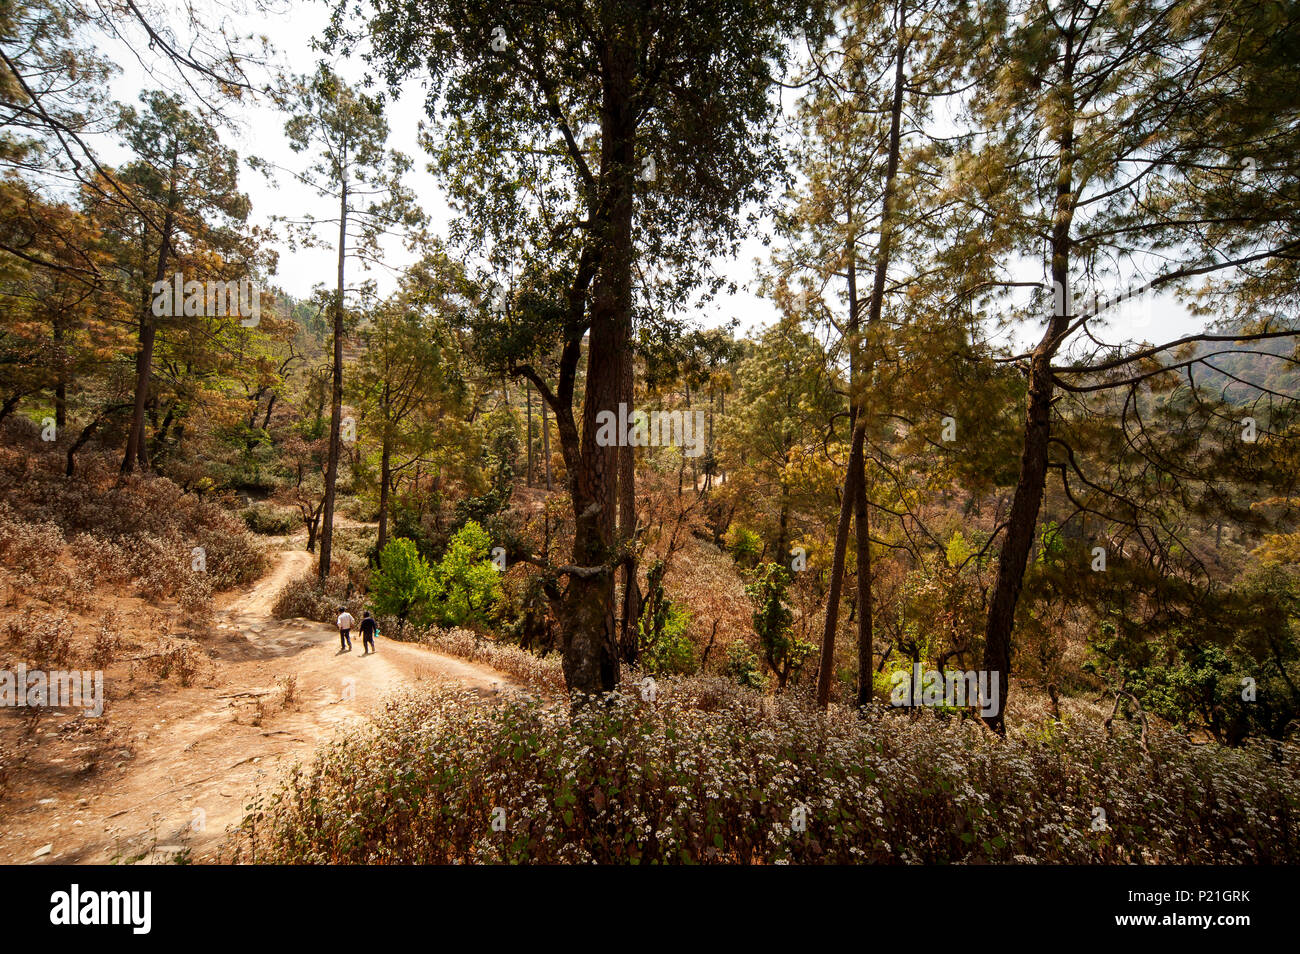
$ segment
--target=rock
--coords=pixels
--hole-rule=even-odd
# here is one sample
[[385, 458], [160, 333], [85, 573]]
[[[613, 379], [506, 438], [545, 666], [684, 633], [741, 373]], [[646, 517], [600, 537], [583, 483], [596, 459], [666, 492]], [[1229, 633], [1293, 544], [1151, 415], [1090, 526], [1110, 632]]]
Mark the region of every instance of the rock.
[[36, 850], [32, 857], [37, 858], [46, 856], [52, 854], [52, 844], [47, 844]]

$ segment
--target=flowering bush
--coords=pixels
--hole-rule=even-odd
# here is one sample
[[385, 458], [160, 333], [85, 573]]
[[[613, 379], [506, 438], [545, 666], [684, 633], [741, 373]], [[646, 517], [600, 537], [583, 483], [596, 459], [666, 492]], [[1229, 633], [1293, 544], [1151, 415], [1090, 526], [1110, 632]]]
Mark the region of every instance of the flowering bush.
[[602, 862], [831, 863], [856, 862], [1272, 863], [1300, 861], [1300, 777], [1294, 751], [1273, 763], [1262, 750], [1193, 745], [1173, 734], [1149, 737], [1149, 755], [1131, 735], [1110, 738], [1097, 727], [1078, 725], [998, 740], [971, 722], [835, 709], [825, 715], [795, 699], [764, 699], [722, 679], [663, 679], [655, 702], [624, 694], [578, 710], [521, 698], [487, 704], [471, 694], [447, 689], [391, 699], [374, 722], [321, 751], [311, 767], [297, 769], [269, 800], [255, 803], [232, 844], [238, 858], [277, 863]]
[[[431, 649], [488, 666], [513, 677], [522, 683], [544, 691], [565, 692], [565, 684], [559, 653], [540, 656], [511, 643], [492, 640], [462, 628], [447, 629], [435, 627], [425, 631], [419, 639]], [[381, 626], [386, 626], [385, 621], [381, 620]]]

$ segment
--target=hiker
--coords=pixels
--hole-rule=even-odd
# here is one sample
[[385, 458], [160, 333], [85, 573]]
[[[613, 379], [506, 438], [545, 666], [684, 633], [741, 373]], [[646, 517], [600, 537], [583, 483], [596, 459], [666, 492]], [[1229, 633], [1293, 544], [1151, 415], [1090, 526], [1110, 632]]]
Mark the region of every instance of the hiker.
[[375, 648], [374, 637], [377, 631], [377, 621], [372, 617], [370, 612], [367, 610], [363, 612], [363, 619], [360, 624], [360, 629], [363, 640], [363, 655], [375, 652]]
[[354, 623], [354, 619], [347, 611], [345, 606], [340, 606], [339, 609], [340, 614], [337, 621], [337, 625], [340, 633], [341, 643], [341, 652], [346, 651], [351, 651], [350, 630]]

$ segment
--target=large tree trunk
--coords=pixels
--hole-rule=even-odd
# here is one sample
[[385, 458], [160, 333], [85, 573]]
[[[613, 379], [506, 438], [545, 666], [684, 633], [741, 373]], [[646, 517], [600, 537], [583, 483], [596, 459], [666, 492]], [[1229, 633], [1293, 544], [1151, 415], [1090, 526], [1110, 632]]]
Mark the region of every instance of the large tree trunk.
[[990, 684], [998, 687], [997, 698], [984, 704], [996, 703], [994, 712], [984, 716], [986, 723], [999, 734], [1005, 731], [1004, 715], [1011, 665], [1014, 618], [1035, 533], [1037, 518], [1045, 485], [1048, 461], [1051, 407], [1053, 390], [1048, 357], [1036, 353], [1031, 362], [1029, 391], [1025, 425], [1025, 440], [1019, 475], [999, 559], [997, 577], [986, 623], [984, 667], [990, 674]]
[[1069, 267], [1072, 249], [1074, 101], [1069, 91], [1073, 70], [1073, 43], [1067, 38], [1064, 54], [1060, 127], [1057, 142], [1059, 156], [1052, 236], [1050, 271], [1054, 285], [1052, 318], [1030, 359], [1024, 442], [1020, 469], [999, 557], [997, 576], [986, 622], [984, 663], [992, 687], [997, 676], [995, 699], [984, 701], [990, 712], [982, 718], [996, 733], [1005, 734], [1005, 707], [1009, 696], [1015, 614], [1036, 530], [1036, 523], [1044, 492], [1049, 461], [1051, 418], [1054, 389], [1051, 362], [1071, 324]]
[[859, 673], [857, 703], [859, 707], [868, 705], [872, 700], [873, 646], [873, 617], [870, 543], [870, 531], [864, 454], [859, 459], [860, 470], [854, 483], [854, 518], [856, 541], [858, 624], [858, 667]]
[[625, 389], [624, 364], [630, 344], [633, 247], [632, 238], [635, 142], [635, 117], [631, 108], [632, 78], [637, 59], [619, 41], [611, 54], [603, 90], [601, 180], [607, 183], [607, 216], [594, 240], [602, 244], [601, 263], [592, 285], [586, 390], [583, 408], [581, 451], [569, 479], [575, 522], [573, 562], [584, 571], [570, 574], [559, 619], [566, 685], [572, 694], [599, 695], [615, 689], [619, 679], [619, 643], [615, 612], [615, 572], [618, 561], [616, 523], [619, 447], [597, 445], [598, 413], [608, 410], [618, 417], [618, 403], [631, 400]]
[[[622, 565], [623, 575], [623, 600], [620, 635], [622, 658], [627, 664], [635, 664], [638, 656], [638, 636], [637, 625], [641, 610], [641, 595], [638, 584], [636, 559], [631, 549], [636, 527], [636, 509], [634, 471], [635, 464], [634, 449], [630, 446], [621, 446], [619, 450], [619, 515], [618, 538], [629, 551]], [[634, 370], [632, 361], [625, 359], [623, 371], [623, 390], [626, 395], [633, 392], [632, 378]]]
[[[138, 460], [142, 467], [148, 466], [145, 448], [145, 418], [149, 397], [149, 385], [156, 334], [152, 310], [152, 284], [144, 293], [140, 319], [133, 412], [125, 454], [120, 468], [122, 473], [132, 473]], [[174, 152], [168, 203], [163, 222], [153, 284], [164, 281], [174, 220], [177, 191], [176, 180], [178, 169], [176, 157]], [[173, 312], [180, 303], [173, 301]]]
[[825, 708], [829, 705], [830, 691], [833, 678], [834, 649], [850, 519], [852, 511], [856, 478], [861, 471], [864, 433], [855, 416], [850, 454], [842, 496], [841, 509], [837, 524], [818, 673], [817, 694], [818, 707]]
[[542, 450], [543, 450], [546, 486], [547, 491], [553, 491], [551, 463], [551, 456], [549, 436], [548, 405], [543, 398], [541, 406]]
[[[873, 370], [870, 356], [862, 346], [856, 312], [856, 241], [849, 241], [849, 274], [851, 355], [850, 362], [851, 396], [854, 433], [844, 488], [823, 637], [823, 659], [833, 660], [834, 638], [838, 622], [840, 589], [847, 544], [848, 512], [862, 508], [856, 538], [858, 560], [859, 674], [858, 704], [870, 698], [871, 605], [865, 475], [865, 431], [867, 424], [866, 402]], [[879, 239], [865, 329], [868, 337], [880, 321], [892, 248], [895, 185], [901, 149], [901, 125], [907, 44], [905, 3], [900, 2], [897, 11], [897, 44], [886, 170], [882, 191]], [[831, 673], [819, 671], [818, 702], [823, 708], [828, 705]], [[861, 671], [864, 654], [868, 664], [866, 672]], [[829, 661], [821, 668], [830, 669]]]
[[379, 524], [378, 529], [377, 552], [381, 555], [387, 541], [388, 521], [388, 512], [391, 476], [391, 444], [386, 428], [381, 454], [379, 508]]
[[338, 466], [341, 453], [341, 415], [343, 391], [343, 347], [347, 204], [348, 188], [344, 180], [340, 193], [340, 216], [337, 264], [337, 280], [333, 320], [333, 353], [330, 438], [325, 479], [325, 495], [319, 539], [320, 549], [317, 574], [322, 581], [328, 576], [332, 555], [332, 534]]

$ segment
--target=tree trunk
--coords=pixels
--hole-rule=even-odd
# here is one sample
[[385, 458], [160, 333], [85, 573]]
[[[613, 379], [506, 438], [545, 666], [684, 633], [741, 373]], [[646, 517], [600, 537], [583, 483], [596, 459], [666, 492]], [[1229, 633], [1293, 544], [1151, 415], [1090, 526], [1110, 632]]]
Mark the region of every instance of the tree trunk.
[[340, 216], [337, 263], [337, 280], [333, 321], [333, 354], [330, 438], [325, 479], [325, 495], [320, 534], [320, 551], [318, 563], [318, 579], [325, 580], [329, 573], [332, 555], [332, 534], [338, 466], [341, 453], [341, 416], [343, 389], [343, 349], [347, 200], [348, 191], [346, 180], [342, 184], [340, 194]]
[[632, 231], [634, 190], [635, 116], [632, 107], [632, 78], [637, 59], [624, 41], [616, 41], [605, 77], [601, 115], [601, 177], [608, 185], [605, 208], [609, 211], [593, 240], [603, 245], [601, 263], [592, 285], [586, 390], [583, 407], [581, 452], [570, 471], [570, 490], [575, 519], [573, 562], [588, 571], [570, 575], [559, 619], [566, 685], [576, 700], [613, 691], [619, 680], [618, 630], [615, 618], [616, 518], [619, 446], [601, 447], [595, 442], [600, 411], [611, 411], [617, 419], [619, 401], [627, 401], [623, 364], [630, 345], [633, 252]]
[[859, 676], [857, 698], [857, 707], [869, 705], [872, 699], [873, 645], [873, 617], [869, 519], [865, 464], [865, 453], [859, 459], [860, 470], [854, 483], [854, 518], [856, 542], [857, 582], [858, 666]]
[[[866, 515], [865, 456], [866, 401], [872, 372], [870, 355], [865, 355], [858, 335], [859, 325], [856, 315], [856, 242], [851, 240], [849, 246], [849, 282], [850, 312], [848, 328], [852, 337], [850, 365], [852, 416], [854, 423], [853, 443], [846, 476], [832, 570], [831, 591], [832, 599], [828, 599], [823, 640], [823, 656], [833, 654], [834, 636], [838, 621], [840, 588], [847, 544], [847, 523], [850, 510], [858, 512], [856, 539], [858, 570], [859, 705], [870, 698], [871, 598], [869, 567], [869, 528]], [[907, 44], [906, 33], [906, 5], [900, 1], [897, 10], [897, 44], [886, 169], [881, 198], [880, 235], [866, 322], [866, 334], [870, 335], [880, 320], [892, 247], [895, 186], [901, 148], [901, 125]], [[830, 673], [823, 679], [819, 670], [818, 703], [823, 707], [828, 706]], [[861, 668], [864, 657], [868, 664], [866, 671]]]
[[66, 338], [65, 324], [66, 318], [62, 314], [52, 322], [53, 339], [59, 363], [54, 394], [55, 424], [57, 434], [62, 435], [67, 422], [68, 361], [63, 345]]
[[[147, 465], [145, 450], [145, 415], [149, 397], [149, 384], [156, 333], [152, 310], [152, 284], [144, 293], [140, 320], [133, 413], [127, 444], [121, 468], [121, 473], [132, 473], [137, 461], [143, 466]], [[177, 199], [178, 160], [174, 149], [168, 204], [164, 217], [156, 263], [154, 284], [164, 281]], [[180, 303], [173, 301], [173, 312]]]
[[1056, 195], [1050, 248], [1054, 311], [1043, 336], [1030, 359], [1024, 443], [1019, 474], [999, 558], [997, 576], [986, 622], [984, 664], [991, 684], [996, 673], [997, 697], [986, 702], [992, 712], [982, 718], [998, 734], [1005, 734], [1005, 706], [1009, 696], [1015, 614], [1033, 542], [1049, 464], [1051, 414], [1054, 392], [1051, 362], [1071, 324], [1069, 266], [1072, 248], [1074, 104], [1069, 90], [1072, 80], [1074, 51], [1070, 37], [1065, 43], [1062, 90], [1061, 126], [1057, 143], [1059, 152]]
[[1011, 672], [1012, 638], [1015, 613], [1033, 540], [1047, 472], [1050, 431], [1050, 418], [1053, 389], [1048, 357], [1037, 352], [1031, 361], [1030, 384], [1025, 423], [1025, 439], [1019, 475], [999, 558], [997, 577], [986, 623], [984, 667], [990, 674], [997, 674], [998, 696], [994, 712], [984, 717], [989, 727], [1000, 734], [1005, 732], [1004, 711], [1009, 688], [1008, 681]]
[[547, 491], [553, 491], [551, 463], [551, 457], [549, 437], [548, 406], [546, 401], [542, 399], [541, 407], [542, 446], [543, 450], [546, 486]]
[[855, 416], [851, 448], [836, 531], [820, 658], [818, 670], [817, 705], [824, 709], [829, 705], [830, 692], [833, 675], [834, 649], [849, 527], [853, 504], [856, 476], [861, 472], [864, 432], [857, 424]]
[[381, 454], [379, 512], [379, 520], [377, 544], [377, 552], [381, 555], [387, 541], [388, 521], [388, 512], [391, 475], [391, 444], [386, 428]]
[[533, 438], [532, 387], [531, 383], [525, 383], [527, 430], [527, 460], [526, 485], [532, 488], [534, 480], [534, 453]]
[[[632, 446], [620, 446], [619, 451], [619, 517], [618, 538], [629, 551], [623, 562], [623, 600], [620, 641], [623, 661], [634, 665], [638, 656], [638, 639], [637, 624], [641, 610], [641, 597], [637, 576], [637, 563], [631, 548], [636, 528], [636, 508], [634, 474], [635, 460]], [[633, 393], [633, 362], [624, 356], [622, 391], [628, 396]]]

